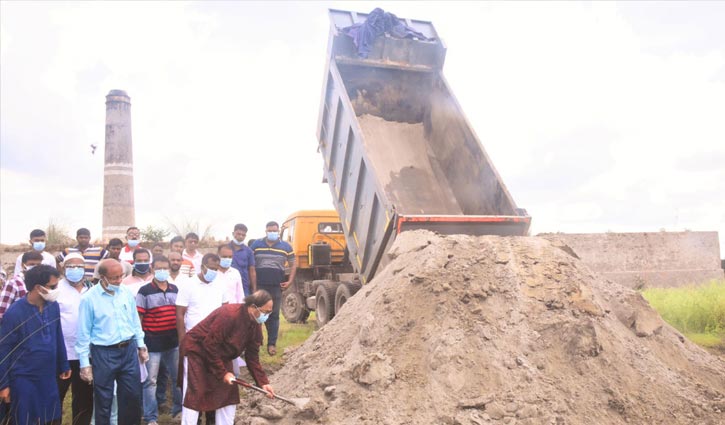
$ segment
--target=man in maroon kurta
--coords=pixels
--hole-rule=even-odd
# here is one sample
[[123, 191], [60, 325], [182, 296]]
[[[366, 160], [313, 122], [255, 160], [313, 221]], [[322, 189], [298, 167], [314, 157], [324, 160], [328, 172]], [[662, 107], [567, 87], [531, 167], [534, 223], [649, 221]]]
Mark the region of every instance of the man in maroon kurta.
[[216, 411], [216, 425], [232, 425], [236, 406], [240, 400], [237, 386], [230, 381], [234, 378], [232, 361], [243, 353], [249, 370], [258, 385], [273, 394], [273, 390], [259, 360], [259, 349], [262, 343], [261, 325], [272, 310], [272, 298], [267, 292], [260, 290], [245, 298], [245, 304], [226, 304], [215, 310], [185, 335], [180, 350], [184, 360], [179, 366], [184, 369], [184, 398], [182, 414], [182, 424], [196, 425], [199, 411]]

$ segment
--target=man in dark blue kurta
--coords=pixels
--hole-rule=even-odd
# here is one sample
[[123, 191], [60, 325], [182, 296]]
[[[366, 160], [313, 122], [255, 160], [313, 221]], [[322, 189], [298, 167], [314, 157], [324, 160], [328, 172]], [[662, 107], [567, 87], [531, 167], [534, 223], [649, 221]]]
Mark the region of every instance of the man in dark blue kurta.
[[71, 374], [61, 328], [59, 306], [57, 302], [59, 273], [55, 268], [45, 265], [39, 265], [25, 273], [25, 283], [28, 294], [10, 306], [0, 326], [0, 399], [11, 402], [10, 414], [15, 424], [60, 424], [61, 416], [61, 407], [56, 378], [68, 379]]

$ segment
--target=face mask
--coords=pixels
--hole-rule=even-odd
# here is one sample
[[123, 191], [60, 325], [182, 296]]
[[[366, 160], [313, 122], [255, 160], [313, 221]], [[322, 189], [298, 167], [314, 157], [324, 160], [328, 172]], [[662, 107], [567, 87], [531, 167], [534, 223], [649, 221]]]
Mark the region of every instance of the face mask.
[[155, 273], [155, 279], [160, 282], [164, 282], [167, 281], [170, 275], [168, 270], [156, 270]]
[[43, 299], [49, 302], [53, 302], [57, 300], [60, 292], [58, 288], [52, 290], [45, 288], [43, 288], [44, 292], [41, 290], [40, 294]]
[[85, 273], [84, 269], [82, 268], [68, 268], [65, 272], [65, 276], [68, 281], [72, 283], [76, 283], [80, 282], [83, 277]]
[[147, 274], [149, 271], [150, 267], [150, 263], [135, 263], [134, 265], [134, 269], [137, 273], [142, 274]]
[[206, 273], [204, 275], [204, 279], [208, 282], [212, 282], [215, 278], [217, 276], [217, 272], [218, 271], [214, 270], [207, 269]]
[[30, 266], [25, 266], [25, 271], [28, 271], [34, 268], [37, 265], [28, 265]]
[[271, 313], [262, 313], [255, 305], [255, 307], [260, 314], [260, 316], [255, 319], [258, 324], [262, 324], [265, 323], [268, 318], [270, 314]]
[[239, 240], [233, 239], [232, 242], [237, 245], [243, 245], [243, 240]]
[[220, 265], [222, 268], [226, 268], [225, 269], [230, 267], [232, 263], [232, 258], [221, 258]]
[[134, 248], [138, 245], [140, 241], [138, 240], [128, 240], [128, 246], [132, 248]]
[[35, 251], [42, 252], [44, 249], [46, 245], [45, 242], [33, 242], [33, 248]]
[[275, 240], [276, 242], [279, 238], [279, 232], [267, 232], [267, 239], [274, 242]]

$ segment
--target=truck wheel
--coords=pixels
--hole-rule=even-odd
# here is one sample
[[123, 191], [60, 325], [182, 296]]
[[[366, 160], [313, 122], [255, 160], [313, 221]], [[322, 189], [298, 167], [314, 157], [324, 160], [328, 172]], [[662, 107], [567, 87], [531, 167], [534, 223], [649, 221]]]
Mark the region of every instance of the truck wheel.
[[361, 287], [360, 283], [344, 282], [339, 285], [336, 291], [335, 298], [335, 314], [337, 314], [340, 310], [346, 301], [356, 293]]
[[286, 320], [290, 323], [305, 323], [310, 313], [305, 304], [304, 297], [298, 292], [287, 292], [283, 294], [281, 307], [282, 313]]
[[319, 328], [321, 327], [331, 320], [334, 316], [334, 302], [336, 285], [323, 284], [318, 286], [316, 293], [316, 320]]

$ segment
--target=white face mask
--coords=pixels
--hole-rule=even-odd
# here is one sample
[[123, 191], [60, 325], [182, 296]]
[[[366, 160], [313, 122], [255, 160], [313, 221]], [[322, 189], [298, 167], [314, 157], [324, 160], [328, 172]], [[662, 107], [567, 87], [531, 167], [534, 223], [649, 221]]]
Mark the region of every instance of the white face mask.
[[40, 292], [41, 297], [46, 301], [51, 302], [53, 302], [57, 300], [60, 292], [58, 287], [52, 290], [42, 287], [41, 291]]

